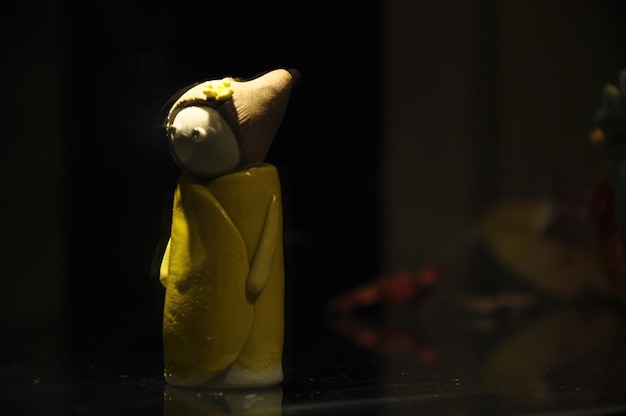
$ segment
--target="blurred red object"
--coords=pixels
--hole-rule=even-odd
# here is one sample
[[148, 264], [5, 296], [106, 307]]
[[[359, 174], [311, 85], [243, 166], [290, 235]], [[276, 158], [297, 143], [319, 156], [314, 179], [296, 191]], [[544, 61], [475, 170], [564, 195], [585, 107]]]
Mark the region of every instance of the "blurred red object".
[[424, 268], [416, 272], [402, 272], [382, 277], [349, 291], [330, 301], [328, 305], [329, 312], [343, 313], [369, 306], [378, 305], [387, 306], [400, 304], [417, 299], [424, 295], [439, 279], [442, 273], [442, 268], [437, 265], [432, 265]]
[[623, 255], [622, 244], [618, 228], [613, 191], [613, 189], [607, 175], [602, 175], [597, 183], [591, 205], [591, 218], [593, 233], [593, 243], [601, 261], [614, 294], [621, 303], [626, 303], [626, 262]]
[[335, 332], [359, 347], [377, 354], [415, 360], [421, 365], [431, 366], [439, 363], [439, 353], [431, 346], [421, 340], [420, 334], [396, 326], [389, 322], [370, 323], [347, 315], [330, 320], [330, 326]]

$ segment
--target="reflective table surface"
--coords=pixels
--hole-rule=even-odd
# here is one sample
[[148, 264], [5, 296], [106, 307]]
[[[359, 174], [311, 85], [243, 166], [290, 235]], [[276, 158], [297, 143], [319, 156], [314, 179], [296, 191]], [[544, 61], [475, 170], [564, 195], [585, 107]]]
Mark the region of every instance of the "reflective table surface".
[[[288, 284], [287, 293], [283, 384], [274, 388], [254, 390], [218, 390], [173, 388], [164, 382], [159, 319], [152, 320], [154, 339], [142, 340], [130, 331], [115, 333], [111, 330], [123, 326], [124, 312], [107, 326], [90, 325], [73, 327], [69, 339], [95, 341], [61, 349], [62, 354], [47, 353], [44, 347], [32, 360], [6, 356], [0, 362], [0, 415], [127, 415], [241, 415], [245, 414], [292, 415], [496, 415], [610, 415], [626, 413], [626, 308], [599, 265], [594, 253], [559, 237], [556, 227], [539, 231], [524, 226], [526, 213], [535, 214], [534, 204], [529, 209], [509, 206], [493, 215], [496, 233], [487, 227], [480, 238], [437, 264], [368, 279], [335, 294], [323, 297], [310, 286]], [[158, 298], [153, 300], [157, 311], [163, 303]], [[141, 326], [148, 324], [136, 317]]]
[[[164, 384], [159, 352], [140, 354], [111, 354], [108, 360], [89, 358], [88, 354], [71, 369], [44, 370], [29, 362], [13, 362], [3, 366], [0, 399], [2, 414], [93, 415], [118, 414], [213, 415], [264, 414], [278, 415], [353, 414], [461, 414], [468, 415], [523, 414], [604, 415], [626, 413], [626, 336], [624, 318], [619, 308], [591, 302], [587, 304], [536, 306], [527, 311], [499, 310], [496, 316], [477, 316], [459, 307], [445, 306], [462, 304], [442, 297], [438, 302], [433, 298], [428, 305], [405, 305], [390, 311], [335, 317], [322, 322], [308, 323], [292, 333], [297, 338], [285, 353], [285, 379], [280, 387], [257, 390], [201, 390], [173, 388]], [[439, 314], [441, 307], [452, 311], [426, 324], [423, 318]]]

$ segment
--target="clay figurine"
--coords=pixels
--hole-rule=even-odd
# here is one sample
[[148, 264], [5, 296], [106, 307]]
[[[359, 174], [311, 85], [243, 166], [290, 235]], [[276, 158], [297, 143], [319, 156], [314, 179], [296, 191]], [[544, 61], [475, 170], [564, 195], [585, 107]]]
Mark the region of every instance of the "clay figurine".
[[165, 126], [173, 155], [182, 172], [174, 195], [171, 234], [160, 268], [160, 281], [166, 289], [163, 322], [164, 372], [166, 383], [177, 386], [210, 386], [244, 388], [275, 386], [283, 380], [282, 359], [284, 324], [284, 282], [281, 189], [277, 168], [263, 162], [284, 117], [292, 87], [294, 71], [276, 69], [247, 82], [229, 78], [200, 83], [187, 90], [175, 101], [167, 114]]

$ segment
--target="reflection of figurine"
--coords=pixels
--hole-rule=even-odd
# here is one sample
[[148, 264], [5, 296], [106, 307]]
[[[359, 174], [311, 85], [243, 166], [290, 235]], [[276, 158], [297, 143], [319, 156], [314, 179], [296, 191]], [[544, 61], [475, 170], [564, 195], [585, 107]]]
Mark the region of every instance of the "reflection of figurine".
[[282, 414], [282, 399], [283, 393], [280, 386], [276, 386], [257, 390], [243, 389], [224, 391], [216, 391], [192, 389], [184, 389], [170, 386], [166, 386], [164, 393], [164, 408], [163, 415], [168, 416], [226, 416], [251, 415], [278, 416]]
[[244, 83], [231, 78], [198, 84], [185, 92], [175, 101], [167, 116], [166, 127], [174, 157], [183, 171], [174, 196], [171, 234], [161, 266], [160, 281], [166, 289], [163, 324], [165, 378], [169, 384], [184, 386], [254, 387], [276, 385], [282, 381], [282, 369], [284, 284], [280, 182], [276, 168], [263, 162], [285, 113], [292, 85], [292, 74], [280, 68]]

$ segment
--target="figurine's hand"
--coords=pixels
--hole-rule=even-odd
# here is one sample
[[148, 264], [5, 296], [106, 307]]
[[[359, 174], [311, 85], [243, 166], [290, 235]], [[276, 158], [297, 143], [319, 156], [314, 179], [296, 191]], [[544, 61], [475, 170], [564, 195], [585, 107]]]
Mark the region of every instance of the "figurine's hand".
[[159, 277], [160, 282], [163, 287], [167, 288], [167, 281], [169, 273], [169, 263], [170, 253], [171, 237], [168, 241], [164, 255], [161, 263]]
[[260, 240], [251, 263], [250, 270], [246, 285], [247, 288], [252, 294], [257, 295], [262, 291], [267, 283], [281, 227], [280, 210], [280, 206], [277, 194], [272, 194], [271, 199], [266, 215]]

